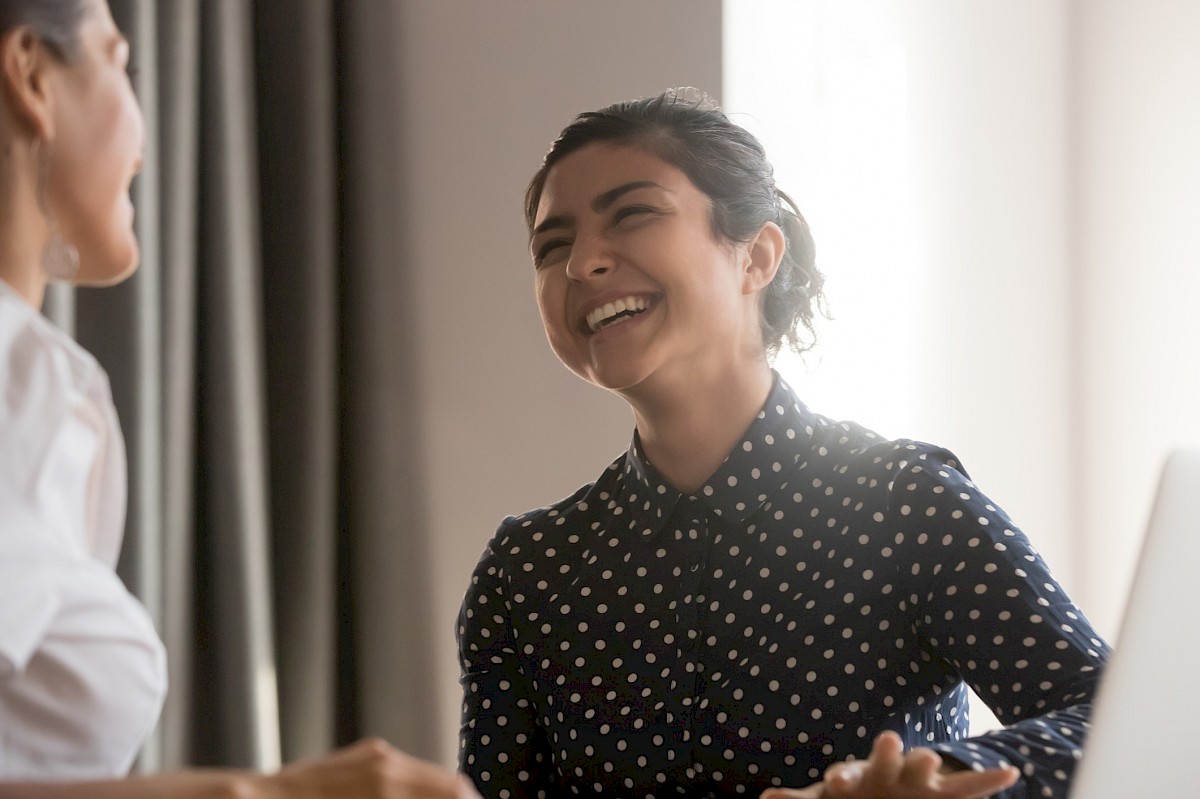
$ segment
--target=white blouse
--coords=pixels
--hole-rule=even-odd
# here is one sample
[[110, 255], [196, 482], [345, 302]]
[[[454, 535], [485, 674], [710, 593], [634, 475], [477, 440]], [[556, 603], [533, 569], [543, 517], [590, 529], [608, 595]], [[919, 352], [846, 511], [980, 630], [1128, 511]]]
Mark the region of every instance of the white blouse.
[[106, 374], [95, 359], [0, 281], [0, 779], [85, 779], [124, 775], [158, 717], [166, 689], [165, 651], [145, 609], [126, 589], [114, 572], [123, 535], [126, 497], [125, 450]]

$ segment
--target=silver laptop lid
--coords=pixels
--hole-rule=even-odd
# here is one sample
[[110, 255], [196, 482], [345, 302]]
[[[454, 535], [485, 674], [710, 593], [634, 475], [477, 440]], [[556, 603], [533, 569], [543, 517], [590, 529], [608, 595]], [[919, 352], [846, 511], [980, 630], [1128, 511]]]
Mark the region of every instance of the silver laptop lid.
[[1083, 760], [1073, 780], [1072, 799], [1124, 799], [1153, 796], [1168, 799], [1200, 799], [1200, 709], [1200, 450], [1174, 451], [1164, 467], [1113, 655], [1102, 679]]

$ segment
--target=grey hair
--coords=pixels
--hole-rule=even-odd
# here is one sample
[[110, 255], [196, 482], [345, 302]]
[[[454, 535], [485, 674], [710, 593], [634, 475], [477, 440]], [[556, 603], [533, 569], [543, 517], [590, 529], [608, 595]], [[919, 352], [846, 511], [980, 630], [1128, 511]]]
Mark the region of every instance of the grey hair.
[[61, 60], [70, 63], [78, 57], [80, 48], [79, 29], [88, 12], [88, 0], [0, 0], [0, 37], [16, 28], [27, 25], [31, 27], [37, 35]]

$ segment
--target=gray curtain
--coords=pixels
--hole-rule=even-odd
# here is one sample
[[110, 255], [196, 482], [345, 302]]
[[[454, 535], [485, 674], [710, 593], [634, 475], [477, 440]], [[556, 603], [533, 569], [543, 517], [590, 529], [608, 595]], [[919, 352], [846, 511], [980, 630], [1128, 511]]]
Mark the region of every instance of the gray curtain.
[[148, 606], [168, 647], [171, 687], [162, 721], [141, 758], [144, 771], [194, 764], [265, 768], [373, 733], [419, 756], [434, 757], [439, 732], [429, 685], [430, 589], [417, 408], [409, 265], [397, 263], [403, 122], [397, 99], [396, 4], [375, 0], [110, 0], [115, 18], [133, 44], [136, 85], [147, 120], [145, 166], [134, 187], [143, 266], [119, 288], [51, 292], [47, 312], [97, 355], [110, 374], [131, 458], [129, 520], [120, 574]]

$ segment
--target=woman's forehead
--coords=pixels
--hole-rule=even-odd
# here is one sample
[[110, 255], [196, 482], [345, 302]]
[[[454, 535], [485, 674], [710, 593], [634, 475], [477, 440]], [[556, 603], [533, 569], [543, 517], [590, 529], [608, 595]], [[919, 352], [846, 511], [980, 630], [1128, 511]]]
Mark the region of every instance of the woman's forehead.
[[105, 31], [117, 31], [116, 25], [109, 6], [106, 0], [85, 0], [82, 21], [83, 26], [96, 26]]
[[572, 206], [591, 203], [598, 195], [614, 187], [633, 182], [645, 181], [670, 189], [692, 184], [682, 171], [643, 147], [599, 142], [587, 145], [565, 156], [549, 169], [539, 201], [535, 224], [559, 206]]
[[98, 54], [103, 54], [124, 39], [111, 14], [108, 4], [103, 0], [87, 0], [84, 12], [81, 16], [77, 32], [85, 50], [93, 51]]

